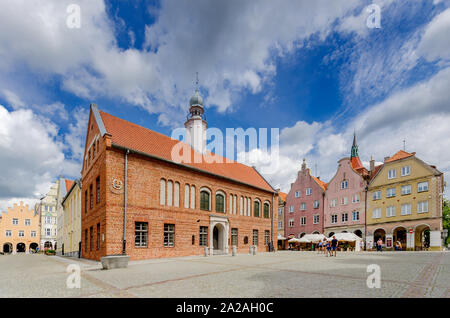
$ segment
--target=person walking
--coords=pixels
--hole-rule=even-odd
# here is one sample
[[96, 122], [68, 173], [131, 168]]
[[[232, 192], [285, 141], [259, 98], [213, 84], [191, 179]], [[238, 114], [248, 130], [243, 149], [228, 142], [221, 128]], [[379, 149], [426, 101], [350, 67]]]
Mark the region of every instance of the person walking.
[[318, 246], [318, 254], [322, 253], [322, 241], [319, 241]]
[[326, 255], [327, 258], [330, 254], [331, 256], [331, 247], [330, 242], [325, 239], [324, 238], [324, 242], [325, 248], [324, 246], [324, 251]]
[[381, 238], [381, 236], [377, 242], [377, 250], [381, 252], [382, 252], [382, 246], [383, 242]]
[[331, 242], [331, 256], [333, 256], [333, 252], [334, 252], [334, 256], [336, 257], [338, 244], [338, 241], [334, 235], [333, 238]]

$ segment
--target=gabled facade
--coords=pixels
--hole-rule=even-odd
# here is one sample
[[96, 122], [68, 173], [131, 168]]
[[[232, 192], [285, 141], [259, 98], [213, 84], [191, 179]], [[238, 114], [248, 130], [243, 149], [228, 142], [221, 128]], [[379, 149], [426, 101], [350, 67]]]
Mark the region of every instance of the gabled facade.
[[40, 246], [41, 250], [48, 249], [55, 249], [56, 244], [57, 228], [57, 199], [59, 184], [60, 180], [57, 180], [51, 187], [49, 191], [45, 196], [40, 199], [39, 203], [36, 204], [35, 209], [39, 214], [41, 219], [40, 223], [41, 239]]
[[324, 213], [324, 233], [327, 237], [340, 232], [349, 232], [354, 233], [363, 238], [365, 234], [365, 191], [367, 184], [367, 179], [370, 173], [363, 166], [358, 154], [358, 147], [356, 143], [356, 137], [354, 137], [350, 158], [344, 158], [338, 161], [338, 165], [337, 172], [328, 184], [325, 194]]
[[[260, 251], [267, 250], [269, 242], [276, 241], [278, 194], [255, 169], [236, 162], [186, 162], [179, 163], [171, 159], [172, 151], [179, 141], [98, 110], [97, 105], [91, 105], [82, 173], [82, 257], [99, 260], [102, 256], [126, 253], [132, 259], [142, 259], [205, 254], [205, 250], [210, 254], [226, 254], [231, 252], [232, 246], [236, 246], [238, 252], [248, 252], [251, 245], [256, 245]], [[191, 111], [196, 111], [204, 105], [198, 97], [191, 100]], [[200, 154], [187, 144], [187, 150], [192, 154]], [[191, 117], [197, 116], [194, 112]]]
[[403, 249], [422, 250], [426, 249], [441, 250], [442, 214], [442, 194], [444, 190], [443, 174], [434, 167], [417, 158], [415, 154], [400, 150], [394, 155], [387, 159], [372, 178], [369, 185], [367, 221], [367, 246], [372, 246], [381, 237], [386, 247], [391, 249], [396, 241], [401, 241]]
[[62, 204], [63, 200], [66, 195], [68, 190], [70, 189], [73, 184], [73, 180], [66, 179], [62, 177], [59, 177], [56, 199], [56, 215], [57, 221], [56, 240], [55, 249], [57, 254], [62, 255], [64, 254], [64, 208]]
[[277, 216], [278, 222], [278, 237], [277, 235], [278, 243], [278, 249], [284, 249], [286, 237], [285, 236], [285, 206], [287, 197], [287, 193], [282, 192], [278, 191], [279, 195], [278, 204], [278, 218]]
[[64, 255], [71, 256], [78, 256], [81, 252], [81, 196], [82, 198], [81, 189], [81, 184], [80, 180], [76, 180], [72, 184], [64, 198], [63, 197], [62, 205], [64, 209], [64, 223], [63, 234], [64, 238], [63, 242], [64, 246]]
[[285, 234], [288, 239], [294, 237], [299, 238], [306, 234], [319, 233], [323, 233], [324, 207], [324, 194], [327, 184], [310, 174], [310, 169], [307, 168], [305, 159], [304, 158], [301, 169], [298, 173], [296, 181], [292, 184], [286, 199], [285, 210]]

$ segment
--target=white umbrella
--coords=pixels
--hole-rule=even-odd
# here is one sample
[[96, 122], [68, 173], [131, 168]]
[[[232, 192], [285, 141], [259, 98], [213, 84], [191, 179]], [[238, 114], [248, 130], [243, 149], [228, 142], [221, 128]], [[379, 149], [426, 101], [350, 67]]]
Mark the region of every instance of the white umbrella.
[[329, 238], [326, 240], [331, 241], [333, 238], [333, 236], [339, 241], [344, 241], [353, 242], [361, 240], [361, 238], [355, 234], [353, 233], [337, 233], [335, 234]]
[[321, 241], [323, 241], [324, 238], [326, 238], [326, 236], [322, 234], [306, 234], [301, 238], [304, 238], [308, 240], [313, 243], [317, 243]]
[[312, 241], [307, 238], [304, 237], [307, 235], [304, 236], [298, 240], [300, 243], [311, 243]]
[[289, 243], [300, 242], [300, 240], [294, 237], [294, 238], [289, 239], [288, 241]]
[[287, 239], [280, 234], [279, 233], [277, 239], [280, 240], [285, 240]]

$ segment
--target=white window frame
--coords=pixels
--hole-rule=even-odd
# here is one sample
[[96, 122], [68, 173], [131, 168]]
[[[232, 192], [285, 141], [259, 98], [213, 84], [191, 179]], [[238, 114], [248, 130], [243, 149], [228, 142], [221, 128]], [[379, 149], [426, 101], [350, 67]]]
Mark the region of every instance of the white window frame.
[[341, 187], [342, 191], [344, 189], [348, 189], [348, 180], [344, 180], [342, 181], [341, 182]]
[[359, 193], [354, 195], [352, 197], [352, 203], [360, 203], [360, 195]]
[[395, 197], [396, 195], [396, 188], [394, 187], [392, 188], [388, 188], [386, 191], [386, 197], [388, 198]]
[[18, 225], [18, 218], [13, 218], [12, 221], [13, 226], [14, 225]]
[[[429, 190], [429, 186], [428, 181], [423, 181], [425, 182], [419, 182], [417, 185], [417, 192], [425, 192]], [[424, 188], [424, 185], [426, 185], [426, 188]]]
[[392, 179], [396, 178], [396, 169], [390, 169], [388, 172], [388, 179]]
[[408, 195], [412, 193], [412, 186], [410, 185], [405, 185], [401, 186], [401, 194], [404, 195]]
[[[411, 212], [412, 208], [412, 207], [410, 203], [406, 203], [408, 204], [402, 204], [401, 207], [401, 213], [402, 217], [404, 215], [411, 215], [412, 211]], [[404, 209], [404, 207], [409, 207], [409, 209]]]
[[396, 215], [396, 210], [395, 206], [389, 206], [387, 207], [386, 208], [386, 217], [395, 217]]
[[313, 208], [317, 209], [317, 207], [318, 209], [320, 205], [320, 201], [318, 200], [314, 200], [313, 203]]
[[306, 188], [306, 190], [305, 191], [307, 196], [312, 195], [312, 188]]
[[337, 222], [337, 214], [332, 214], [331, 217], [331, 222], [332, 224], [336, 224]]
[[313, 224], [319, 224], [320, 222], [320, 216], [319, 214], [315, 214], [314, 216], [313, 214]]
[[429, 212], [429, 205], [428, 200], [426, 201], [421, 201], [417, 203], [417, 213], [425, 213]]
[[18, 237], [24, 237], [25, 235], [25, 234], [24, 230], [19, 230], [18, 235]]
[[166, 181], [165, 179], [161, 179], [160, 182], [160, 205], [164, 206], [165, 204], [166, 206]]
[[[360, 215], [359, 211], [352, 211], [352, 221], [359, 221], [360, 219]], [[355, 217], [356, 215], [357, 217], [357, 218]]]
[[291, 205], [289, 207], [289, 213], [293, 213], [294, 211], [294, 207], [295, 206]]
[[381, 198], [381, 190], [377, 190], [379, 191], [374, 191], [372, 194], [372, 200], [380, 200]]
[[407, 166], [403, 166], [401, 169], [401, 176], [409, 176], [410, 174], [411, 167], [408, 164]]
[[373, 219], [377, 219], [381, 218], [381, 208], [376, 208], [372, 210], [372, 217]]
[[290, 227], [294, 227], [294, 219], [292, 218], [291, 217], [288, 221], [288, 226]]
[[5, 236], [7, 237], [11, 237], [12, 235], [12, 231], [10, 230], [5, 230]]
[[297, 198], [301, 196], [301, 191], [296, 191], [295, 194], [296, 199]]
[[332, 199], [330, 202], [330, 207], [336, 207], [337, 203], [337, 199]]
[[341, 215], [341, 222], [344, 223], [348, 222], [348, 214], [347, 212], [343, 212]]
[[302, 226], [306, 226], [306, 216], [301, 216], [300, 219], [300, 225]]
[[300, 206], [300, 210], [302, 211], [306, 211], [307, 207], [306, 208], [306, 203], [305, 202], [301, 202]]

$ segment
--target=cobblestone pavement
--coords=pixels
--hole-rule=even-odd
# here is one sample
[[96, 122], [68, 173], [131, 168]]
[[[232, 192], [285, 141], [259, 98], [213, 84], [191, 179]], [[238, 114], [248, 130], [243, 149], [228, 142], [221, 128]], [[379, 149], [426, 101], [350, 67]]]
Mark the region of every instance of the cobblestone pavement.
[[[339, 253], [337, 257], [326, 257], [313, 252], [280, 251], [276, 253], [261, 253], [255, 256], [251, 255], [200, 257], [191, 257], [137, 261], [131, 261], [127, 269], [102, 270], [100, 263], [87, 260], [54, 256], [34, 255], [0, 255], [0, 297], [278, 297], [443, 297], [450, 298], [450, 252], [347, 252]], [[66, 271], [68, 264], [78, 264], [81, 269], [81, 289], [70, 289], [66, 287], [66, 281], [69, 275]], [[381, 288], [368, 288], [366, 283], [369, 274], [366, 267], [371, 264], [378, 264], [381, 270]]]

